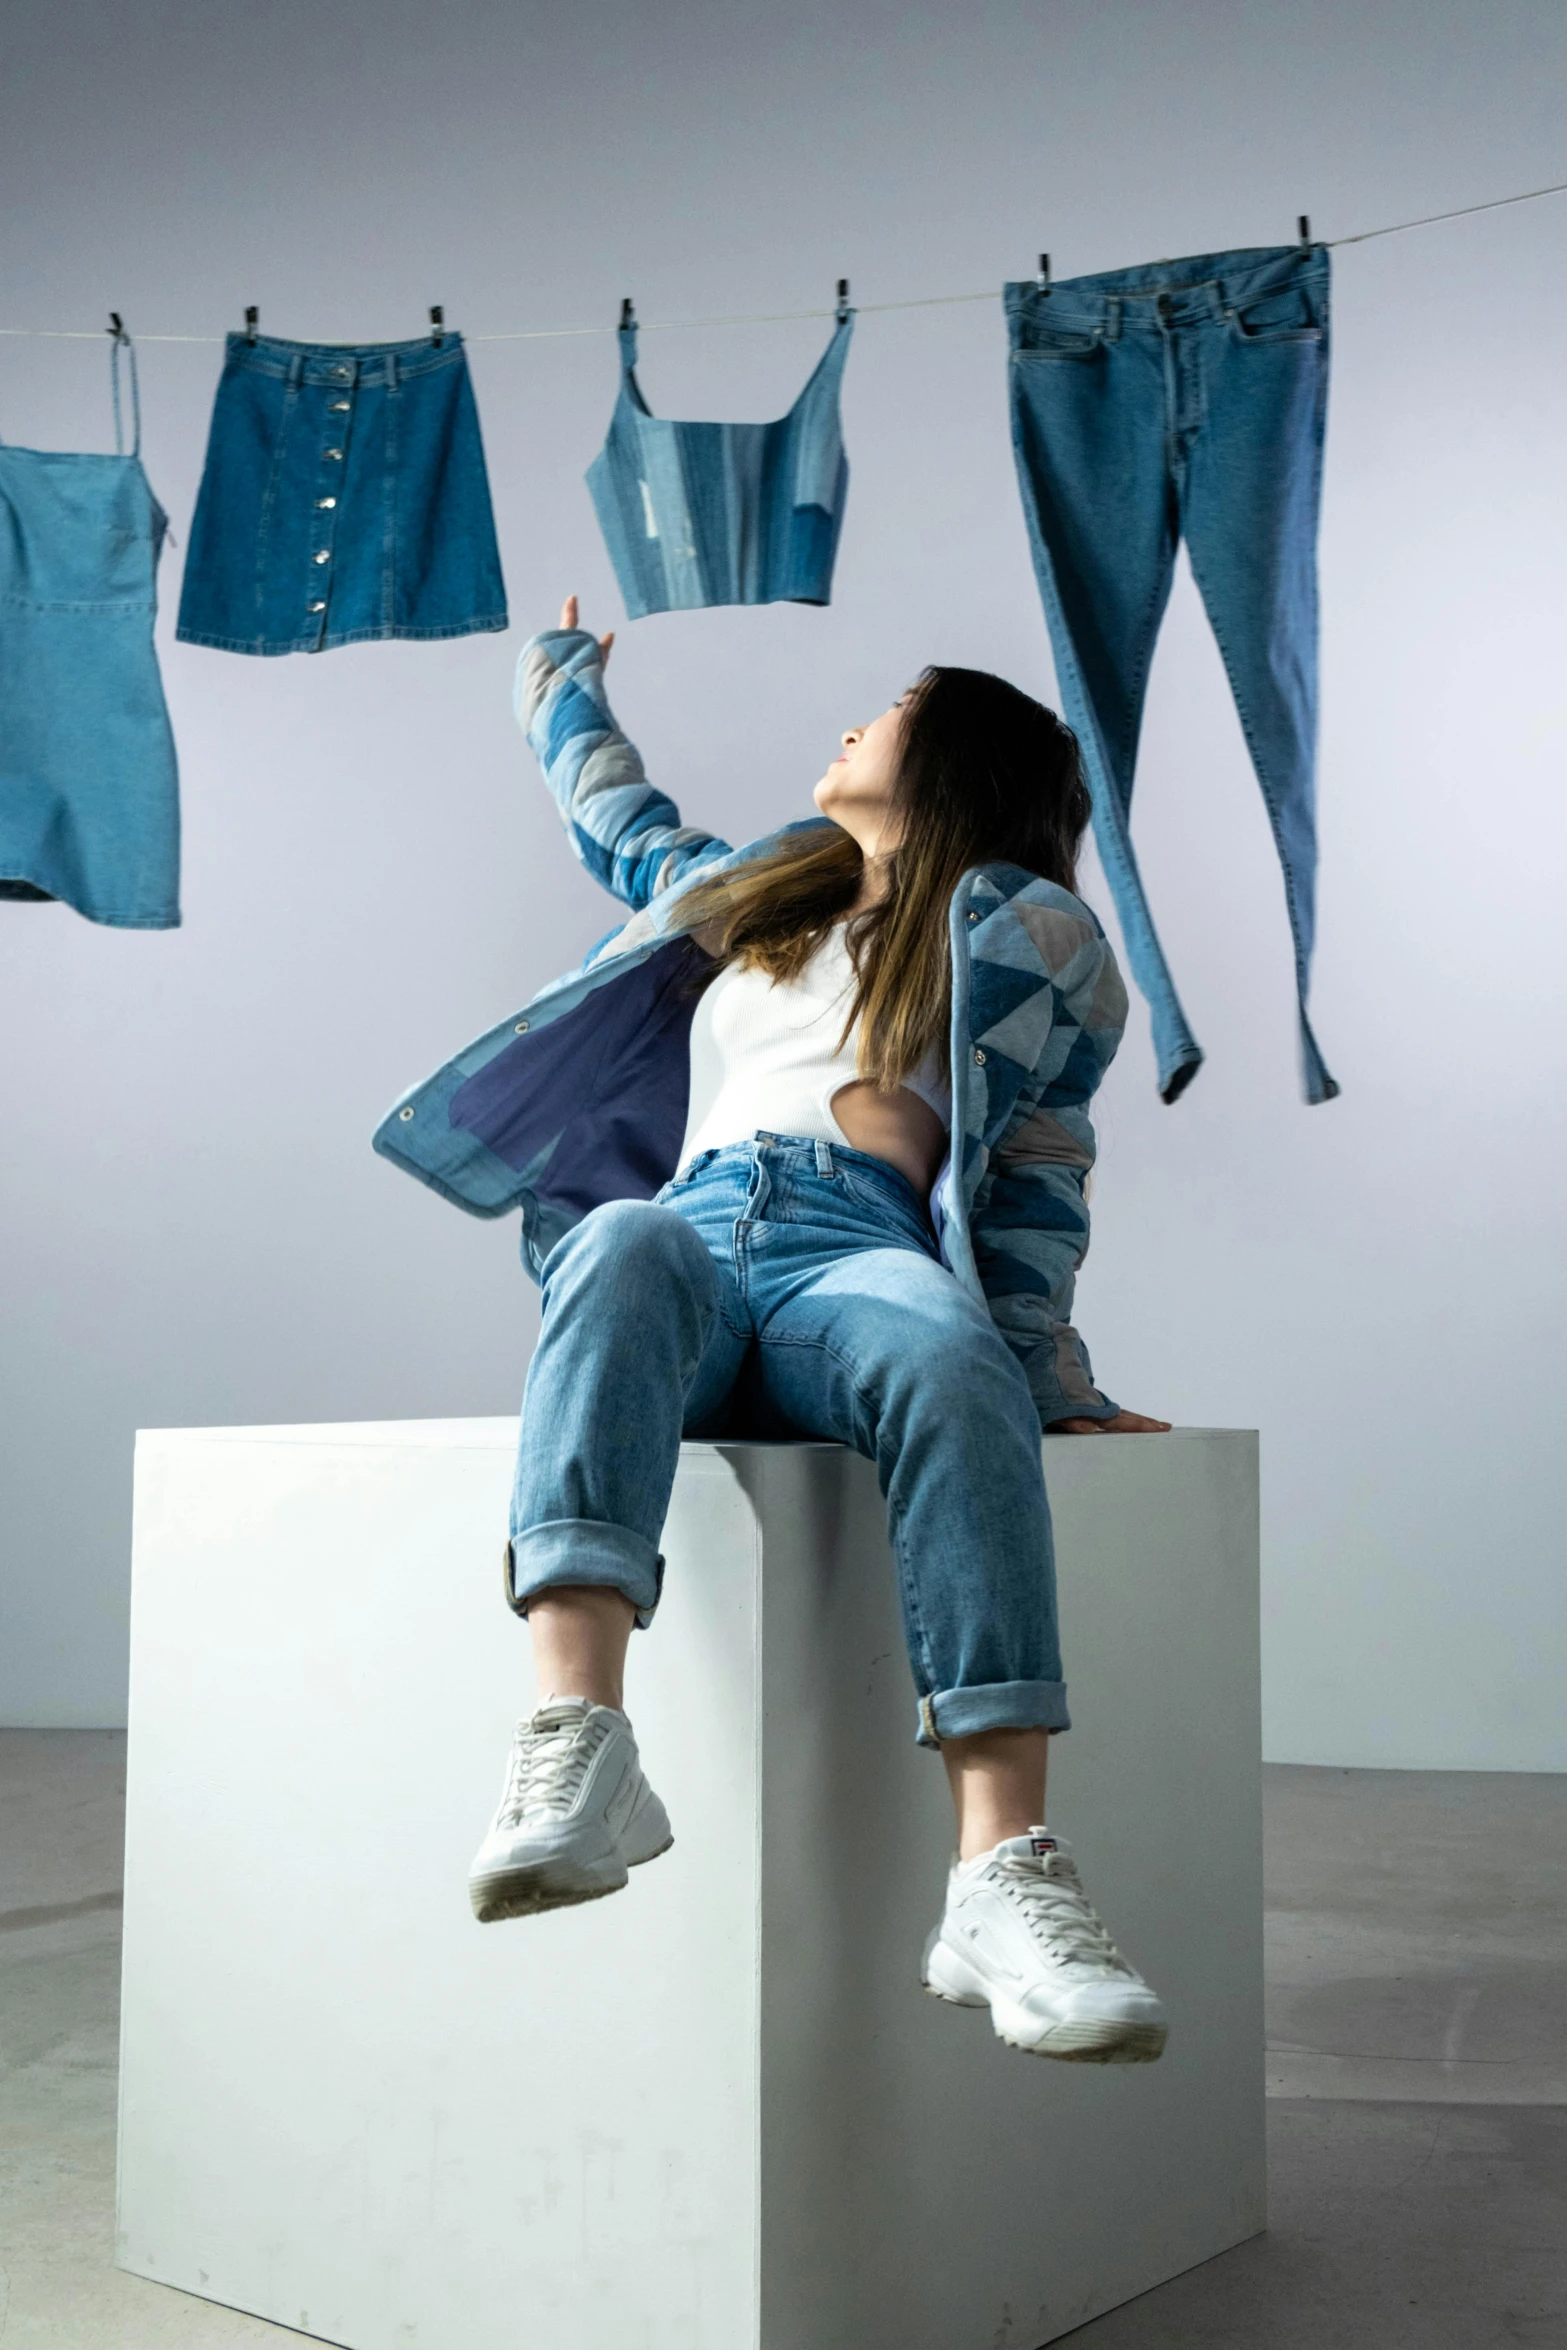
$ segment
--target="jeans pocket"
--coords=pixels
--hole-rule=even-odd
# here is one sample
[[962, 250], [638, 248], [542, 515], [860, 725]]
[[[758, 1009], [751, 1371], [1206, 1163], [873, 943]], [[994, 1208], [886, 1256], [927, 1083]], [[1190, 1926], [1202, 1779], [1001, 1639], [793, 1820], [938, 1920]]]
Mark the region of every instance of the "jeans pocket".
[[657, 1201], [663, 1201], [669, 1194], [687, 1186], [709, 1167], [718, 1154], [716, 1148], [708, 1148], [677, 1167], [675, 1172], [656, 1196]]
[[885, 1173], [847, 1166], [836, 1156], [834, 1179], [840, 1184], [845, 1197], [889, 1229], [889, 1236], [915, 1241], [929, 1252], [934, 1248], [934, 1235], [928, 1214], [914, 1187], [900, 1171], [888, 1164]]
[[1231, 329], [1238, 342], [1253, 344], [1320, 341], [1322, 330], [1305, 289], [1297, 286], [1279, 288], [1229, 312]]
[[1034, 329], [1035, 338], [1028, 347], [1018, 349], [1013, 355], [1018, 362], [1083, 361], [1096, 357], [1104, 347], [1103, 335], [1096, 330], [1085, 333], [1051, 329], [1045, 330]]

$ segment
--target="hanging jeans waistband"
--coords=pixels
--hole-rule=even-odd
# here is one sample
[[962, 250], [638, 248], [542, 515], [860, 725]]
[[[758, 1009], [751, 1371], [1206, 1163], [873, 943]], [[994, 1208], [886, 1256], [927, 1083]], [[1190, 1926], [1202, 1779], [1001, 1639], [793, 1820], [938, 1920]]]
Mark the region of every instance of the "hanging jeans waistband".
[[1268, 295], [1297, 288], [1307, 296], [1315, 322], [1324, 324], [1330, 275], [1327, 248], [1298, 246], [1246, 249], [1155, 263], [1057, 282], [1047, 289], [1023, 280], [1006, 285], [1005, 306], [1014, 349], [1028, 350], [1036, 330], [1094, 332], [1111, 341], [1126, 333], [1159, 333], [1171, 326], [1221, 323]]

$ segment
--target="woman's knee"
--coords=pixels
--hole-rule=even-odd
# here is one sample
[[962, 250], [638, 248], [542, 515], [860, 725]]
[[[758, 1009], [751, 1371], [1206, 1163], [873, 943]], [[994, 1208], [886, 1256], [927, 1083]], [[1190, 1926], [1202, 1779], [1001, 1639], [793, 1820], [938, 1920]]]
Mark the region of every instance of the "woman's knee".
[[648, 1201], [616, 1200], [595, 1207], [558, 1242], [543, 1266], [542, 1283], [546, 1297], [586, 1284], [609, 1288], [622, 1309], [634, 1302], [668, 1300], [671, 1293], [705, 1295], [714, 1285], [714, 1268], [709, 1253], [689, 1224], [672, 1209]]

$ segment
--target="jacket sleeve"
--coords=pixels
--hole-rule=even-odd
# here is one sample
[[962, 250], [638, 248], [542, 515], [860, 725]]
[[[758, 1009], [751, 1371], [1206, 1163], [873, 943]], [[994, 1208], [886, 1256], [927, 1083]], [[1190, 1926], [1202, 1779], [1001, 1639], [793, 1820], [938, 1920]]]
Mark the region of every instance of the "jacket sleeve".
[[1109, 1419], [1121, 1407], [1095, 1383], [1088, 1349], [1073, 1323], [1074, 1285], [1091, 1237], [1086, 1185], [1097, 1153], [1087, 1106], [1120, 1042], [1127, 1011], [1126, 993], [1112, 950], [1102, 933], [1056, 915], [1032, 928], [1053, 972], [1039, 1009], [1049, 1018], [1033, 1068], [1023, 1080], [990, 1156], [973, 1223], [976, 1267], [995, 1321], [1024, 1367], [1043, 1428], [1066, 1418]]
[[647, 781], [638, 751], [618, 728], [607, 702], [599, 642], [587, 631], [554, 630], [535, 636], [522, 650], [516, 676], [515, 713], [538, 759], [574, 851], [589, 873], [635, 912], [697, 867], [730, 854], [729, 844], [699, 828], [682, 825], [675, 804]]
[[[976, 1251], [979, 1272], [995, 1322], [1025, 1370], [1043, 1429], [1065, 1418], [1111, 1419], [1120, 1407], [1095, 1384], [1089, 1352], [1072, 1319], [1076, 1275], [1089, 1246], [1089, 1216], [1082, 1175], [1073, 1164], [1009, 1158], [1006, 1147], [995, 1155], [999, 1166], [986, 1208], [984, 1242]], [[1080, 1120], [1087, 1139], [1065, 1134], [1063, 1121], [1038, 1111], [1016, 1138], [1025, 1151], [1058, 1140], [1044, 1129], [1061, 1127], [1060, 1144], [1085, 1151], [1084, 1171], [1093, 1158], [1092, 1130], [1085, 1116]], [[1031, 1283], [1014, 1286], [1017, 1261], [1012, 1251], [1025, 1246]], [[1007, 1259], [1006, 1276], [998, 1286], [993, 1278], [1001, 1258]]]

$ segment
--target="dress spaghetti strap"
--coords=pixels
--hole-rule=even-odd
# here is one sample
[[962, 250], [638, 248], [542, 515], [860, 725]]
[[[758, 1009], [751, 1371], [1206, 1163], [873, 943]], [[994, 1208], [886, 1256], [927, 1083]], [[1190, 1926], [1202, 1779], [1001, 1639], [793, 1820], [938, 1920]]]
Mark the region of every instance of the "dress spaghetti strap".
[[125, 456], [120, 377], [120, 360], [122, 347], [128, 360], [133, 428], [130, 456], [139, 460], [141, 440], [141, 415], [136, 354], [134, 344], [129, 334], [122, 329], [111, 340], [111, 388], [117, 456]]

